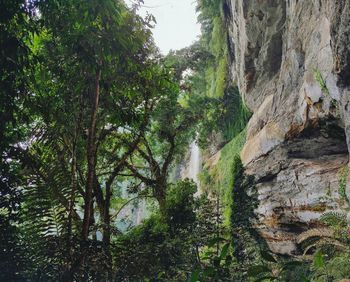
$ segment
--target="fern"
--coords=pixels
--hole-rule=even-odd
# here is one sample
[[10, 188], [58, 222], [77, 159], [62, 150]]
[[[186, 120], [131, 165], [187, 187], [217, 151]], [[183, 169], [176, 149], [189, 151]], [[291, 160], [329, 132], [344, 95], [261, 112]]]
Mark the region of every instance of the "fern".
[[69, 165], [69, 155], [65, 153], [58, 137], [51, 134], [47, 131], [35, 142], [33, 142], [28, 150], [25, 154], [24, 163], [26, 165], [27, 183], [23, 188], [23, 202], [20, 216], [21, 218], [21, 223], [20, 227], [22, 240], [25, 244], [27, 259], [30, 263], [25, 272], [25, 276], [30, 280], [56, 280], [63, 266], [70, 260], [67, 250], [67, 230], [68, 214], [67, 203], [71, 189]]
[[321, 70], [315, 69], [314, 70], [314, 77], [317, 82], [318, 82], [322, 92], [327, 95], [329, 96], [330, 95], [329, 92], [328, 87], [327, 89], [326, 83], [320, 71]]
[[347, 226], [347, 219], [346, 214], [337, 212], [329, 212], [324, 214], [320, 217], [320, 221], [326, 224], [327, 226], [335, 228], [346, 228]]

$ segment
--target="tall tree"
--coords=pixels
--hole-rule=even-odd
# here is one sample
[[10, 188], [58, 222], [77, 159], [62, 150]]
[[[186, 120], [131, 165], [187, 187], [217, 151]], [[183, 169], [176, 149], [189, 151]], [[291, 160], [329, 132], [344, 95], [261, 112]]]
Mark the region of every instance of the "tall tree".
[[18, 148], [18, 143], [23, 140], [23, 127], [21, 127], [24, 117], [22, 111], [24, 100], [28, 91], [28, 70], [30, 66], [30, 51], [26, 43], [29, 39], [31, 33], [35, 31], [32, 19], [33, 13], [31, 7], [25, 6], [25, 0], [16, 0], [12, 1], [1, 1], [0, 6], [0, 116], [0, 199], [0, 227], [1, 231], [0, 240], [0, 267], [2, 270], [0, 276], [0, 280], [15, 280], [20, 277], [21, 257], [17, 227], [18, 221], [18, 211], [20, 207], [20, 190], [17, 186], [22, 182], [19, 173], [20, 165], [13, 160]]
[[[126, 162], [137, 149], [150, 128], [149, 124], [153, 110], [160, 105], [159, 100], [168, 95], [175, 86], [174, 82], [170, 79], [168, 71], [159, 65], [149, 29], [151, 19], [143, 20], [117, 1], [47, 1], [38, 2], [42, 32], [34, 38], [33, 50], [39, 61], [36, 67], [36, 82], [31, 84], [33, 94], [29, 96], [28, 107], [31, 115], [29, 135], [26, 148], [22, 148], [21, 159], [27, 166], [27, 187], [25, 191], [27, 202], [23, 215], [28, 214], [27, 227], [33, 221], [42, 227], [36, 234], [49, 234], [52, 240], [66, 238], [56, 246], [63, 260], [57, 262], [57, 273], [63, 273], [60, 269], [64, 264], [63, 279], [70, 280], [80, 269], [89, 264], [91, 244], [99, 245], [97, 230], [102, 232], [103, 258], [100, 262], [110, 276], [112, 264], [110, 249], [112, 228], [111, 215], [111, 203], [116, 186], [116, 182], [127, 164]], [[30, 209], [31, 204], [43, 209]], [[75, 246], [79, 241], [81, 246], [78, 251]], [[41, 212], [46, 212], [46, 217], [39, 216]], [[43, 249], [37, 251], [44, 256]], [[45, 205], [38, 199], [45, 200]], [[32, 234], [32, 230], [28, 230], [28, 234]]]
[[190, 140], [194, 137], [196, 123], [200, 117], [199, 113], [183, 106], [179, 103], [179, 99], [182, 92], [177, 84], [173, 84], [174, 86], [167, 91], [169, 92], [160, 97], [156, 107], [151, 116], [150, 130], [143, 137], [137, 149], [137, 154], [130, 157], [128, 162], [127, 167], [134, 177], [138, 178], [144, 183], [151, 194], [158, 202], [161, 213], [164, 214], [166, 205], [166, 196], [168, 184], [168, 176], [174, 162], [179, 157], [184, 155]]

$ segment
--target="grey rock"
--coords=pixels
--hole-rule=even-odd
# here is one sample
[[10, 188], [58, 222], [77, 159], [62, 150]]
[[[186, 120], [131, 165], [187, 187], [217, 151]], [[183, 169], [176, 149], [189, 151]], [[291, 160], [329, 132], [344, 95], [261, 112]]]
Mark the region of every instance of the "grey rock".
[[[248, 173], [255, 176], [259, 197], [259, 205], [256, 211], [259, 219], [255, 224], [260, 233], [266, 240], [273, 252], [285, 254], [298, 254], [297, 237], [303, 232], [321, 224], [318, 219], [323, 213], [334, 210], [344, 211], [347, 206], [338, 194], [339, 170], [348, 164], [350, 141], [350, 0], [312, 0], [308, 1], [286, 0], [228, 0], [231, 15], [227, 16], [230, 42], [230, 71], [232, 78], [238, 85], [243, 98], [247, 105], [254, 113], [248, 125], [246, 143], [240, 155]], [[319, 82], [315, 75], [317, 71], [326, 85]], [[347, 189], [349, 194], [350, 181], [347, 179]]]

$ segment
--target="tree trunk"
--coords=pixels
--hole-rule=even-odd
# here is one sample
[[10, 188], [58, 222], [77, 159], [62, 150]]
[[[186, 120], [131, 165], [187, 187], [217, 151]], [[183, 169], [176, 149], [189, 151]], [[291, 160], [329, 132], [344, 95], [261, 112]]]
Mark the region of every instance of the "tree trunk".
[[157, 184], [154, 191], [154, 195], [159, 205], [159, 209], [162, 216], [166, 216], [166, 181], [162, 180]]
[[72, 281], [72, 275], [71, 270], [73, 262], [72, 257], [73, 257], [72, 246], [72, 217], [74, 206], [76, 189], [77, 187], [77, 183], [76, 170], [77, 166], [76, 159], [76, 136], [75, 134], [72, 149], [72, 155], [71, 174], [71, 178], [72, 188], [70, 197], [69, 208], [68, 220], [67, 233], [67, 247], [69, 255], [69, 258], [67, 264], [66, 269], [64, 272], [62, 279], [59, 281]]
[[68, 237], [69, 241], [71, 239], [72, 229], [72, 216], [74, 207], [75, 195], [77, 188], [77, 176], [76, 171], [77, 167], [76, 158], [76, 140], [74, 140], [72, 147], [72, 154], [71, 173], [71, 179], [72, 187], [71, 192], [69, 205], [68, 224]]
[[110, 250], [111, 229], [110, 222], [111, 219], [109, 210], [110, 208], [110, 201], [112, 193], [110, 184], [106, 183], [106, 191], [105, 202], [103, 218], [103, 243], [105, 250], [107, 258], [107, 279], [109, 282], [112, 278], [112, 258]]
[[85, 194], [84, 216], [81, 237], [82, 241], [87, 241], [89, 233], [89, 229], [91, 220], [92, 212], [92, 198], [93, 186], [95, 183], [95, 177], [96, 155], [96, 134], [97, 118], [97, 114], [99, 106], [100, 90], [99, 84], [101, 76], [101, 69], [99, 68], [96, 72], [94, 89], [93, 90], [92, 100], [91, 117], [88, 132], [87, 157], [88, 166], [87, 177], [86, 189]]

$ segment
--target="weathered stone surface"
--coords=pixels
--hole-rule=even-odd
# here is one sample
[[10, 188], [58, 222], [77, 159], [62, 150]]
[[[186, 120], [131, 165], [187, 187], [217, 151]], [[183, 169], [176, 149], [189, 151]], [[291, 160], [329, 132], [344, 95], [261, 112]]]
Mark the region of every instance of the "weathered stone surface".
[[278, 146], [267, 155], [254, 161], [247, 166], [247, 172], [256, 176], [259, 205], [256, 211], [259, 219], [257, 226], [273, 251], [285, 254], [298, 254], [297, 244], [295, 244], [298, 234], [318, 225], [318, 219], [324, 212], [344, 210], [348, 205], [338, 196], [339, 179], [338, 172], [343, 166], [347, 165], [348, 159], [347, 147], [344, 136], [335, 135], [329, 136], [325, 129], [320, 129], [317, 135], [312, 128], [310, 135], [301, 136], [285, 142]]
[[[228, 18], [231, 58], [231, 68], [232, 80], [236, 81], [247, 105], [255, 113], [248, 124], [247, 141], [242, 151], [241, 156], [247, 172], [256, 178], [260, 204], [256, 211], [259, 218], [256, 226], [274, 252], [286, 254], [298, 253], [296, 238], [302, 232], [318, 225], [318, 218], [325, 212], [332, 210], [343, 210], [347, 206], [338, 194], [339, 169], [348, 164], [348, 153], [350, 144], [350, 0], [318, 0], [306, 1], [288, 0], [284, 1], [276, 0], [228, 0], [231, 14]], [[347, 188], [350, 196], [349, 184]]]

